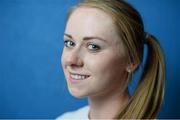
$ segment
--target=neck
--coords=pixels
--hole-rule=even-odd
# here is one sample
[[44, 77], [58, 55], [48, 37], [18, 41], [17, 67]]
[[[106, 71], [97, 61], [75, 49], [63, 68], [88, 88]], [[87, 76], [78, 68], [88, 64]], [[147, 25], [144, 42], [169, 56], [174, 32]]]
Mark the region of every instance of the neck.
[[90, 110], [89, 117], [92, 119], [112, 119], [119, 113], [120, 113], [127, 104], [129, 101], [130, 97], [127, 91], [126, 93], [117, 95], [113, 95], [102, 97], [89, 97]]

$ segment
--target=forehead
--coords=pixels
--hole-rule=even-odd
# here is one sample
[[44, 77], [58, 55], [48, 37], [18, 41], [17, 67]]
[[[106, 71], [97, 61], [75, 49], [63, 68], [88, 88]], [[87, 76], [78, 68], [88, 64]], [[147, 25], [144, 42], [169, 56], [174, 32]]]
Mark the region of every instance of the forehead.
[[106, 24], [110, 24], [112, 23], [112, 19], [111, 18], [108, 14], [101, 10], [96, 8], [86, 7], [80, 7], [76, 9], [75, 9], [70, 16], [70, 20], [72, 19], [76, 19], [76, 18], [80, 20], [80, 18], [83, 22], [84, 20], [88, 22], [94, 21], [92, 22], [97, 21], [101, 21], [101, 22]]
[[67, 22], [66, 28], [65, 32], [66, 32], [70, 34], [81, 35], [87, 36], [98, 35], [98, 36], [108, 38], [114, 36], [115, 39], [117, 35], [113, 21], [110, 15], [101, 10], [96, 8], [81, 7], [79, 8], [78, 8], [74, 11], [73, 12], [70, 16]]

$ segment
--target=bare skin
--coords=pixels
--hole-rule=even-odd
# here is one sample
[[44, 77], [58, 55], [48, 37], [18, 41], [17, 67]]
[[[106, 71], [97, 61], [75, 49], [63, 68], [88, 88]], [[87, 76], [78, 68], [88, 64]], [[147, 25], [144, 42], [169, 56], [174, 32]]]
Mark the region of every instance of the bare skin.
[[67, 80], [68, 88], [71, 94], [76, 97], [88, 97], [90, 106], [89, 117], [92, 119], [110, 119], [119, 113], [128, 102], [130, 97], [128, 93], [127, 87], [128, 81], [127, 77], [128, 75], [127, 69], [128, 65], [126, 52], [121, 40], [116, 32], [113, 22], [110, 16], [102, 11], [94, 8], [77, 8], [71, 15], [67, 23], [64, 36], [65, 44], [61, 60], [64, 72]]

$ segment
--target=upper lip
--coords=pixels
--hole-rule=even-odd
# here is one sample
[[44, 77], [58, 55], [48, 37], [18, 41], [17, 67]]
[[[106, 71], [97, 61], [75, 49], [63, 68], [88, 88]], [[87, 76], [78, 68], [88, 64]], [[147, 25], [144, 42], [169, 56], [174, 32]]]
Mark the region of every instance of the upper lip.
[[80, 73], [72, 72], [68, 72], [71, 74], [75, 75], [79, 75], [90, 76], [89, 74]]
[[67, 71], [69, 74], [78, 75], [82, 75], [89, 76], [91, 75], [86, 72], [82, 71], [75, 71], [68, 67], [67, 70]]

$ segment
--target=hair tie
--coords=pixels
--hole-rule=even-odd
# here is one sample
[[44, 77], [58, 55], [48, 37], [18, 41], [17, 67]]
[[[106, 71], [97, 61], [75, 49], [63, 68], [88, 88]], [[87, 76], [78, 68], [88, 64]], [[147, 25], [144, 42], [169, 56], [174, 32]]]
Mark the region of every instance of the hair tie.
[[144, 40], [146, 44], [147, 42], [147, 41], [150, 36], [150, 34], [146, 32], [144, 34]]
[[145, 39], [148, 39], [150, 35], [150, 34], [146, 32], [145, 35]]

